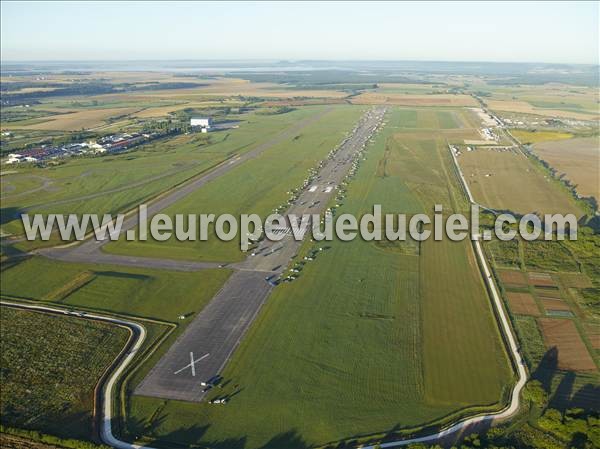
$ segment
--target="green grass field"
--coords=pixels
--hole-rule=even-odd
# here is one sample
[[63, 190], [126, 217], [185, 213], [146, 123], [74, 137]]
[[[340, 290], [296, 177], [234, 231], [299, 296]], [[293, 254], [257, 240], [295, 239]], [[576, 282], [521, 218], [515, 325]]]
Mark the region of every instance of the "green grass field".
[[[286, 202], [289, 196], [288, 191], [301, 185], [307, 175], [309, 169], [315, 167], [344, 137], [365, 110], [361, 107], [338, 106], [315, 123], [308, 126], [285, 142], [275, 145], [254, 159], [247, 161], [163, 211], [167, 215], [212, 213], [217, 216], [226, 213], [235, 215], [255, 213], [264, 218], [271, 213], [274, 208]], [[228, 242], [222, 242], [215, 236], [212, 226], [206, 242], [180, 242], [174, 238], [161, 242], [151, 240], [130, 242], [124, 240], [106, 245], [105, 250], [112, 253], [154, 257], [163, 257], [177, 259], [223, 261], [242, 261], [245, 255], [239, 250], [239, 239]]]
[[91, 439], [94, 389], [99, 378], [126, 343], [129, 334], [127, 330], [112, 325], [70, 317], [19, 310], [3, 306], [0, 315], [1, 353], [0, 378], [2, 385], [2, 400], [0, 404], [3, 425], [37, 430], [65, 437]]
[[[215, 448], [302, 448], [377, 433], [395, 432], [432, 422], [470, 407], [496, 407], [511, 384], [511, 373], [490, 305], [468, 242], [454, 243], [427, 242], [417, 254], [358, 240], [349, 243], [336, 241], [305, 266], [296, 282], [278, 286], [224, 371], [225, 385], [222, 394], [234, 394], [227, 407], [131, 397], [128, 421], [130, 435], [145, 434], [144, 442], [199, 444]], [[463, 205], [442, 143], [431, 139], [428, 131], [421, 135], [393, 133], [405, 125], [406, 110], [393, 109], [389, 117], [389, 128], [384, 129], [349, 187], [347, 199], [338, 212], [363, 213], [379, 202], [386, 212], [416, 213], [431, 209], [433, 199], [452, 209]], [[380, 170], [385, 159], [386, 173]]]
[[[230, 274], [229, 270], [207, 270], [191, 273], [141, 269], [101, 265], [72, 264], [34, 257], [2, 270], [0, 278], [2, 296], [14, 299], [41, 301], [65, 308], [81, 308], [102, 313], [115, 313], [131, 317], [145, 326], [147, 333], [147, 338], [139, 353], [139, 359], [149, 357], [149, 361], [128, 374], [131, 381], [126, 384], [125, 390], [129, 396], [134, 387], [181, 333], [198, 312], [208, 303]], [[167, 338], [161, 345], [156, 346], [162, 337]], [[182, 314], [186, 320], [178, 319]]]
[[296, 122], [315, 113], [319, 108], [309, 108], [279, 115], [267, 117], [255, 114], [248, 116], [238, 129], [212, 133], [207, 144], [205, 135], [192, 134], [179, 136], [147, 145], [128, 153], [90, 158], [78, 158], [58, 166], [46, 168], [10, 168], [2, 177], [2, 231], [19, 235], [23, 233], [22, 224], [17, 214], [24, 210], [29, 213], [98, 214], [123, 212], [184, 181], [207, 170], [234, 154], [240, 154], [265, 141]]
[[[55, 302], [63, 306], [79, 306], [94, 310], [112, 312], [166, 321], [176, 322], [179, 315], [197, 313], [221, 286], [230, 274], [229, 270], [205, 270], [191, 273], [89, 264], [91, 265], [60, 262], [38, 257], [33, 257], [1, 272], [0, 277], [2, 285], [2, 294], [32, 300]], [[89, 276], [83, 284], [78, 282], [83, 273]], [[64, 288], [70, 285], [74, 288]]]

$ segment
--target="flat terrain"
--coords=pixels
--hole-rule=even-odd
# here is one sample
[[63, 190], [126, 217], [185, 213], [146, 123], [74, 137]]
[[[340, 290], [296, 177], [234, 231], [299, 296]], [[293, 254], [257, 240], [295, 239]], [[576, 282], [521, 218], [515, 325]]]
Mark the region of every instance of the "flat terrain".
[[568, 119], [592, 121], [598, 119], [598, 104], [599, 96], [596, 88], [589, 86], [571, 86], [555, 83], [547, 83], [538, 85], [506, 86], [490, 86], [486, 89], [490, 95], [486, 102], [492, 110], [501, 111], [509, 111], [545, 117], [555, 117], [563, 119]]
[[599, 114], [595, 113], [582, 112], [560, 109], [551, 109], [535, 107], [528, 102], [516, 100], [492, 100], [487, 102], [491, 110], [498, 111], [504, 111], [515, 112], [539, 115], [540, 116], [564, 118], [582, 120], [597, 120]]
[[264, 272], [240, 271], [233, 274], [226, 284], [192, 322], [185, 333], [173, 346], [135, 390], [135, 394], [189, 401], [199, 401], [205, 396], [201, 382], [206, 382], [221, 371], [224, 364], [252, 322], [271, 289], [264, 279]]
[[566, 132], [551, 131], [547, 131], [539, 130], [531, 131], [519, 129], [510, 130], [511, 134], [521, 142], [521, 143], [526, 145], [549, 141], [559, 141], [572, 138], [574, 135]]
[[[148, 436], [144, 441], [195, 443], [227, 448], [304, 447], [357, 436], [417, 426], [473, 406], [496, 406], [511, 382], [508, 362], [469, 243], [425, 244], [420, 247], [413, 242], [385, 247], [358, 239], [350, 243], [334, 241], [312, 261], [306, 262], [297, 280], [277, 287], [223, 372], [223, 388], [212, 389], [207, 398], [230, 396], [228, 405], [193, 404], [134, 396], [130, 403], [129, 424], [133, 430], [141, 423]], [[389, 114], [388, 123], [369, 151], [355, 178], [350, 183], [347, 197], [338, 212], [366, 213], [376, 201], [385, 211], [415, 213], [431, 209], [434, 200], [453, 210], [464, 205], [453, 174], [443, 139], [432, 139], [430, 131], [414, 132], [414, 123], [404, 123], [414, 112], [394, 108]], [[305, 254], [315, 245], [307, 241], [299, 255]]]
[[321, 109], [308, 109], [272, 116], [253, 115], [247, 118], [239, 129], [211, 134], [209, 140], [203, 135], [193, 134], [180, 136], [147, 145], [130, 153], [93, 158], [81, 158], [59, 166], [46, 169], [32, 167], [22, 168], [12, 168], [0, 178], [2, 186], [2, 230], [18, 235], [23, 233], [21, 222], [15, 218], [20, 211], [32, 213], [95, 213], [102, 214], [123, 212], [152, 197], [210, 169], [229, 158], [243, 154], [268, 141], [300, 121], [318, 113]]
[[3, 123], [3, 128], [8, 129], [52, 130], [75, 131], [85, 128], [94, 128], [106, 124], [108, 120], [127, 116], [132, 113], [137, 112], [137, 108], [106, 108], [102, 109], [94, 109], [82, 111], [76, 111], [72, 112], [68, 111], [41, 119], [37, 119], [19, 122]]
[[192, 316], [199, 311], [226, 280], [231, 272], [223, 269], [208, 270], [192, 273], [145, 269], [96, 264], [69, 263], [56, 261], [40, 257], [34, 257], [2, 271], [0, 279], [2, 283], [2, 294], [7, 296], [53, 302], [65, 306], [82, 307], [98, 311], [122, 313], [128, 315], [167, 321], [177, 322], [180, 315]]
[[[205, 397], [201, 383], [218, 375], [248, 328], [254, 320], [271, 290], [270, 285], [266, 281], [267, 277], [282, 274], [301, 244], [288, 236], [278, 242], [263, 241], [254, 251], [261, 255], [250, 256], [243, 263], [233, 266], [241, 271], [234, 273], [218, 293], [192, 323], [181, 337], [170, 349], [144, 380], [136, 392], [143, 395], [172, 399], [199, 401]], [[383, 115], [383, 109], [375, 113], [369, 111], [360, 120], [351, 136], [342, 144], [337, 152], [323, 164], [316, 178], [323, 181], [339, 184], [350, 169], [357, 153], [364, 145]], [[321, 214], [334, 194], [332, 189], [327, 193], [310, 188], [300, 194], [295, 205], [290, 207], [290, 212], [299, 215], [311, 212]], [[192, 357], [206, 357], [190, 372], [185, 369], [181, 372], [177, 366], [192, 363]], [[311, 210], [317, 197], [320, 205]]]
[[534, 150], [537, 155], [551, 166], [556, 169], [559, 174], [564, 174], [566, 178], [576, 185], [576, 189], [579, 194], [583, 196], [592, 196], [598, 200], [600, 199], [600, 137], [590, 137], [588, 138], [580, 138], [558, 141], [538, 143], [534, 145]]
[[572, 213], [579, 217], [582, 213], [574, 202], [565, 192], [560, 190], [555, 181], [545, 174], [529, 160], [518, 150], [505, 150], [478, 148], [476, 150], [462, 153], [458, 158], [459, 163], [476, 201], [485, 206], [499, 210], [509, 210], [520, 214], [535, 213], [558, 213], [563, 214]]
[[95, 386], [103, 373], [124, 346], [128, 338], [127, 330], [114, 326], [77, 318], [25, 311], [2, 306], [0, 316], [1, 348], [1, 364], [2, 400], [0, 404], [3, 425], [22, 428], [34, 429], [65, 437], [89, 439], [92, 434], [92, 416]]
[[600, 325], [598, 314], [598, 289], [600, 282], [598, 251], [600, 240], [589, 228], [581, 228], [577, 241], [553, 242], [540, 241], [528, 242], [517, 240], [509, 242], [488, 242], [485, 246], [493, 257], [497, 278], [501, 287], [526, 359], [532, 378], [541, 382], [551, 394], [550, 406], [554, 408], [577, 407], [597, 410], [597, 393], [600, 383], [600, 355], [597, 330]]
[[[300, 449], [325, 445], [354, 447], [371, 437], [399, 436], [426, 426], [440, 426], [476, 412], [496, 410], [505, 404], [514, 378], [470, 241], [343, 242], [261, 243], [246, 253], [239, 251], [239, 241], [222, 242], [210, 231], [208, 242], [89, 242], [65, 249], [39, 248], [59, 243], [55, 237], [48, 243], [18, 241], [2, 248], [2, 297], [127, 316], [145, 325], [148, 335], [114, 405], [121, 413], [114, 431], [121, 438], [156, 446], [226, 449]], [[336, 71], [313, 71], [307, 77], [278, 73], [248, 73], [249, 80], [216, 75], [137, 72], [55, 73], [11, 92], [18, 95], [43, 94], [39, 101], [2, 108], [2, 153], [48, 141], [77, 141], [112, 133], [162, 129], [171, 123], [179, 133], [120, 154], [66, 159], [39, 168], [29, 164], [1, 167], [2, 234], [22, 235], [18, 213], [119, 213], [150, 200], [152, 213], [256, 213], [264, 217], [278, 208], [287, 209], [291, 190], [299, 187], [320, 161], [327, 160], [312, 184], [288, 210], [317, 213], [335, 204], [335, 213], [365, 214], [380, 203], [384, 213], [431, 214], [434, 204], [442, 204], [445, 214], [467, 211], [468, 203], [457, 180], [448, 144], [460, 147], [459, 162], [478, 202], [503, 211], [583, 214], [570, 193], [532, 158], [524, 157], [498, 127], [499, 140], [484, 139], [482, 127], [495, 127], [496, 121], [483, 111], [479, 97], [505, 120], [512, 133], [577, 186], [579, 193], [596, 190], [597, 140], [574, 137], [596, 133], [598, 94], [593, 88], [552, 84], [504, 86], [472, 76], [419, 76], [412, 82], [381, 83], [368, 73], [345, 73], [352, 81], [339, 82]], [[600, 290], [600, 240], [584, 227], [577, 242], [492, 241], [484, 244], [531, 373], [551, 394], [551, 406], [597, 407], [600, 360], [598, 297]], [[12, 346], [2, 349], [2, 380], [16, 385], [2, 404], [2, 417], [16, 417], [10, 424], [89, 438], [90, 390], [103, 363], [115, 355], [99, 349], [122, 347], [121, 335], [66, 316], [24, 318], [3, 313], [2, 328]], [[325, 186], [336, 186], [353, 161], [327, 157], [372, 105], [386, 105], [386, 123], [345, 188], [326, 193]], [[228, 128], [206, 134], [186, 133], [190, 115], [210, 116]], [[297, 279], [272, 288], [265, 277], [290, 274], [292, 265]], [[72, 85], [94, 94], [55, 96], [53, 90]], [[64, 380], [58, 395], [43, 395], [49, 377]], [[224, 378], [206, 393], [201, 383], [218, 372]], [[124, 228], [137, 229], [137, 219], [131, 215]], [[215, 398], [228, 398], [227, 405], [208, 404]], [[18, 253], [36, 248], [36, 256]], [[75, 366], [72, 379], [64, 370]]]
[[376, 92], [363, 93], [351, 99], [354, 104], [383, 104], [403, 106], [476, 106], [477, 104], [472, 97], [465, 95], [437, 94], [431, 95], [417, 95], [389, 92]]
[[507, 298], [510, 304], [511, 309], [515, 314], [534, 316], [539, 316], [540, 314], [538, 307], [533, 296], [529, 293], [511, 292], [507, 292]]
[[556, 348], [558, 360], [558, 368], [585, 371], [597, 371], [596, 366], [591, 358], [587, 349], [583, 343], [573, 322], [569, 320], [543, 318], [539, 320], [544, 340], [548, 349], [552, 348]]
[[[274, 208], [286, 203], [290, 190], [301, 186], [309, 171], [337, 145], [341, 142], [364, 111], [363, 107], [339, 106], [330, 107], [312, 107], [308, 109], [313, 113], [328, 112], [303, 128], [287, 133], [285, 137], [253, 159], [233, 166], [227, 173], [171, 205], [162, 212], [170, 215], [212, 213], [217, 216], [226, 213], [235, 215], [255, 213], [264, 218], [272, 212]], [[161, 242], [151, 241], [120, 241], [106, 245], [105, 250], [113, 254], [202, 261], [234, 262], [241, 261], [246, 257], [239, 249], [239, 240], [224, 242], [217, 238], [211, 225], [207, 241], [179, 241], [174, 238]]]

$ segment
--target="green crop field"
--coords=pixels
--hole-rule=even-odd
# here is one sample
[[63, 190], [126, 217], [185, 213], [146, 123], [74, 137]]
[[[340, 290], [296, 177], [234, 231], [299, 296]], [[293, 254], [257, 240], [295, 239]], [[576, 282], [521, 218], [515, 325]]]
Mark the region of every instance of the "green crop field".
[[64, 437], [90, 439], [92, 432], [92, 416], [95, 385], [100, 377], [126, 343], [129, 334], [127, 330], [116, 326], [77, 318], [19, 310], [3, 306], [0, 315], [1, 352], [0, 381], [2, 385], [2, 400], [0, 404], [3, 425], [38, 430]]
[[[235, 215], [255, 213], [264, 218], [271, 213], [274, 208], [286, 202], [289, 196], [288, 191], [294, 188], [300, 187], [310, 168], [315, 167], [343, 138], [356, 122], [365, 108], [360, 107], [337, 106], [318, 121], [301, 130], [286, 141], [272, 147], [254, 159], [247, 161], [195, 192], [171, 206], [163, 212], [169, 215], [211, 213], [217, 216], [226, 213]], [[221, 242], [213, 232], [209, 232], [208, 241], [180, 242], [173, 237], [167, 241], [157, 242], [150, 240], [143, 242], [131, 242], [123, 240], [107, 245], [105, 250], [112, 253], [177, 259], [223, 261], [236, 261], [243, 260], [244, 255], [239, 248], [239, 240], [228, 242]]]
[[[385, 247], [358, 239], [352, 242], [335, 241], [304, 267], [297, 281], [277, 287], [224, 372], [224, 388], [217, 393], [234, 395], [226, 407], [131, 397], [126, 434], [146, 436], [141, 440], [229, 448], [287, 447], [302, 448], [376, 433], [395, 432], [429, 423], [474, 407], [494, 408], [503, 401], [512, 381], [509, 364], [469, 242], [449, 243], [430, 242], [409, 251], [399, 247]], [[431, 139], [431, 133], [395, 132], [405, 126], [404, 118], [414, 116], [405, 110], [393, 109], [388, 116], [389, 123], [369, 150], [356, 178], [351, 181], [345, 203], [338, 211], [360, 215], [371, 210], [373, 203], [381, 203], [384, 211], [412, 214], [430, 210], [435, 200], [451, 210], [464, 207], [442, 140]]]

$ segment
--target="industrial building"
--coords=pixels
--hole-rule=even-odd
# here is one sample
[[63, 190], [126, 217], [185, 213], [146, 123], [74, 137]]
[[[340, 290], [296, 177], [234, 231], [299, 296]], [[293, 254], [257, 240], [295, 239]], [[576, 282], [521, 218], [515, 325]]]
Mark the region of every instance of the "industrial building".
[[210, 118], [200, 117], [192, 117], [190, 120], [190, 124], [192, 128], [200, 128], [202, 132], [208, 132], [212, 125], [212, 121]]

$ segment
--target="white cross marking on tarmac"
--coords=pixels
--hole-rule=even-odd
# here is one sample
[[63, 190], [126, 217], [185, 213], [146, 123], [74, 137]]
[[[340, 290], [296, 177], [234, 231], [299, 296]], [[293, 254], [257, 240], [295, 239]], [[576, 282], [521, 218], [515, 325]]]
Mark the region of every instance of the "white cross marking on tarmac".
[[196, 377], [195, 376], [195, 364], [200, 361], [209, 356], [209, 353], [206, 354], [199, 358], [195, 360], [194, 361], [194, 357], [193, 352], [190, 352], [190, 363], [182, 368], [174, 372], [174, 374], [178, 374], [184, 370], [188, 368], [191, 368], [192, 376]]

